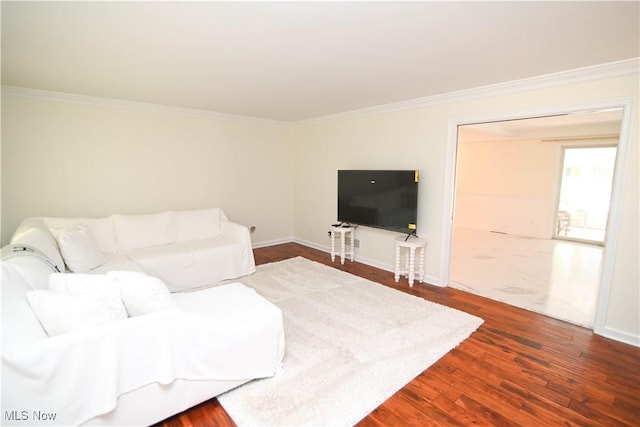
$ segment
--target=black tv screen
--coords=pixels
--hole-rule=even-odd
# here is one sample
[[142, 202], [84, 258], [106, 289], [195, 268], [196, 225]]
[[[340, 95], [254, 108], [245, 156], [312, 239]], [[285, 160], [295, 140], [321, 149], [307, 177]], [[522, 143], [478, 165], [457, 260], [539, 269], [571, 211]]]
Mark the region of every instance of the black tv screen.
[[361, 225], [408, 233], [415, 232], [417, 219], [418, 177], [418, 171], [414, 170], [338, 170], [338, 221], [346, 223]]

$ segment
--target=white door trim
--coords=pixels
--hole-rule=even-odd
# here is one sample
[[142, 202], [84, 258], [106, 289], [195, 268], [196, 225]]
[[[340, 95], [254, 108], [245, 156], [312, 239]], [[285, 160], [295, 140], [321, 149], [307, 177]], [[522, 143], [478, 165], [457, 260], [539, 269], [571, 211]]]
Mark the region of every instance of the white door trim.
[[455, 193], [456, 165], [458, 142], [458, 126], [495, 121], [511, 120], [567, 114], [575, 112], [615, 108], [622, 108], [623, 112], [613, 184], [608, 229], [605, 244], [594, 331], [596, 333], [616, 340], [635, 343], [633, 338], [607, 328], [606, 324], [613, 274], [613, 270], [620, 226], [622, 199], [627, 166], [627, 154], [631, 136], [633, 123], [632, 118], [635, 114], [635, 102], [633, 97], [615, 100], [545, 108], [525, 111], [496, 113], [497, 114], [453, 118], [449, 120], [443, 198], [442, 256], [440, 265], [441, 285], [449, 286], [450, 276], [454, 210], [455, 210]]

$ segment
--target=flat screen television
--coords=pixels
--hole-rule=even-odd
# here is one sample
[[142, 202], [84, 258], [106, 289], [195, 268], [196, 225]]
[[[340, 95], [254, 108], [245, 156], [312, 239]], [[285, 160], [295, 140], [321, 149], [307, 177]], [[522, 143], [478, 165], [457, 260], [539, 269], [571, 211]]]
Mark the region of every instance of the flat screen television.
[[415, 233], [416, 229], [418, 198], [418, 187], [419, 175], [417, 170], [338, 170], [338, 222], [361, 225], [406, 233]]

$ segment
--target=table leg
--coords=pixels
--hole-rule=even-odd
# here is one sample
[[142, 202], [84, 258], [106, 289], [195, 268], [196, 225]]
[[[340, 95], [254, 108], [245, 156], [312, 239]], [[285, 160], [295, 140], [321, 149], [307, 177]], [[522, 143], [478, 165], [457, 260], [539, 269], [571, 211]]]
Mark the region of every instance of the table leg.
[[355, 230], [351, 230], [350, 233], [350, 258], [353, 263], [355, 256]]
[[332, 231], [331, 234], [331, 261], [334, 262], [335, 260], [335, 231]]
[[340, 233], [341, 243], [341, 264], [344, 264], [345, 262], [345, 233], [343, 232]]
[[410, 288], [411, 287], [413, 287], [414, 280], [415, 274], [415, 247], [410, 247], [409, 260], [408, 279]]
[[398, 282], [400, 277], [400, 246], [396, 244], [395, 251], [395, 269], [394, 274], [395, 282]]
[[[409, 275], [409, 264], [410, 252], [408, 248], [404, 248], [404, 259], [403, 270], [402, 272], [404, 276], [408, 281]], [[402, 253], [401, 256], [402, 258]]]
[[424, 262], [425, 264], [424, 257], [424, 247], [419, 248], [419, 254], [420, 258], [419, 263], [419, 279], [420, 283], [423, 283], [424, 277]]

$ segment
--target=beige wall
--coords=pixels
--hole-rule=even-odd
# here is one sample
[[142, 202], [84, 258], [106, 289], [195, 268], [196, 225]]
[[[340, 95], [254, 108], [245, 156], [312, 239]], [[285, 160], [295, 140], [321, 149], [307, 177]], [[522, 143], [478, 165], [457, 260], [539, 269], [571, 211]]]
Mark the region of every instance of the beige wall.
[[[447, 220], [443, 214], [448, 171], [446, 167], [447, 160], [449, 121], [463, 122], [467, 119], [501, 115], [510, 116], [523, 112], [578, 105], [599, 103], [625, 98], [638, 99], [638, 74], [556, 87], [525, 91], [496, 96], [487, 96], [473, 100], [445, 103], [406, 111], [372, 114], [368, 116], [311, 121], [298, 124], [295, 130], [295, 166], [294, 235], [301, 241], [310, 245], [327, 248], [329, 244], [327, 233], [329, 225], [336, 220], [336, 169], [419, 168], [421, 175], [419, 195], [418, 234], [427, 239], [426, 274], [429, 281], [441, 284], [447, 272], [443, 271], [443, 249], [446, 245], [442, 232]], [[620, 331], [624, 338], [640, 342], [640, 301], [638, 297], [639, 275], [637, 261], [640, 257], [638, 243], [638, 187], [639, 183], [638, 160], [638, 137], [636, 131], [631, 138], [628, 153], [627, 177], [623, 185], [622, 221], [619, 232], [619, 242], [614, 254], [615, 261], [606, 328], [610, 331]], [[357, 231], [357, 237], [360, 241], [359, 258], [368, 263], [390, 269], [394, 260], [393, 239], [398, 234], [361, 227]]]
[[485, 141], [467, 142], [459, 141], [457, 157], [455, 226], [488, 231], [499, 231], [518, 235], [548, 238], [552, 236], [557, 187], [557, 178], [561, 153], [560, 145], [538, 140], [518, 140], [516, 141]]
[[145, 213], [163, 210], [220, 206], [232, 220], [249, 226], [255, 225], [254, 244], [292, 238], [293, 189], [292, 185], [293, 152], [286, 126], [280, 123], [182, 115], [160, 108], [155, 111], [147, 111], [134, 105], [129, 108], [4, 95], [2, 102], [2, 243], [6, 244], [17, 224], [27, 216], [104, 216], [114, 213]]
[[[306, 243], [326, 248], [330, 242], [327, 235], [330, 226], [337, 219], [337, 169], [416, 169], [420, 170], [417, 234], [428, 239], [427, 264], [427, 274], [432, 282], [438, 271], [432, 267], [438, 263], [440, 249], [437, 241], [440, 228], [442, 201], [442, 181], [446, 145], [434, 143], [434, 139], [446, 140], [446, 116], [431, 115], [429, 111], [419, 110], [317, 124], [302, 124], [296, 130], [296, 148], [295, 237]], [[355, 236], [360, 240], [359, 257], [371, 264], [390, 269], [394, 262], [393, 239], [401, 234], [365, 227], [359, 227]], [[438, 120], [444, 120], [445, 127], [438, 127]]]
[[[418, 234], [428, 240], [426, 264], [428, 282], [443, 284], [446, 241], [442, 231], [446, 224], [447, 159], [450, 121], [557, 107], [638, 97], [638, 74], [570, 85], [446, 103], [409, 110], [297, 123], [293, 127], [267, 122], [190, 117], [178, 114], [10, 96], [2, 96], [2, 238], [4, 244], [20, 219], [31, 215], [100, 216], [115, 212], [140, 213], [164, 209], [221, 206], [234, 221], [258, 227], [253, 243], [262, 244], [292, 239], [327, 250], [329, 225], [336, 221], [336, 171], [341, 168], [384, 169], [420, 169]], [[638, 133], [635, 129], [628, 146], [626, 175], [622, 188], [621, 222], [617, 247], [613, 249], [612, 283], [605, 326], [608, 332], [617, 331], [623, 339], [637, 340], [640, 336], [639, 255], [638, 239], [639, 173]], [[369, 263], [390, 269], [393, 263], [393, 240], [395, 233], [362, 227], [356, 232], [361, 246], [356, 256]], [[637, 109], [633, 122], [638, 123]]]

